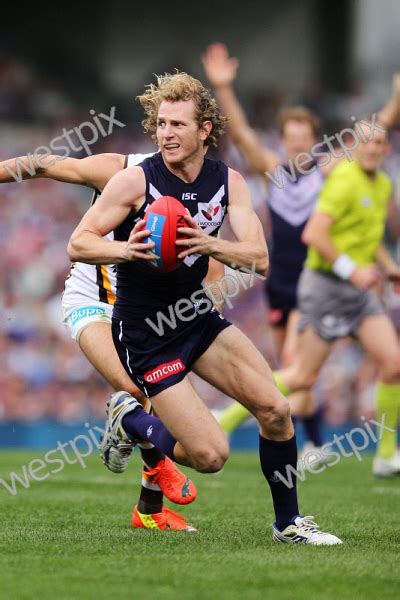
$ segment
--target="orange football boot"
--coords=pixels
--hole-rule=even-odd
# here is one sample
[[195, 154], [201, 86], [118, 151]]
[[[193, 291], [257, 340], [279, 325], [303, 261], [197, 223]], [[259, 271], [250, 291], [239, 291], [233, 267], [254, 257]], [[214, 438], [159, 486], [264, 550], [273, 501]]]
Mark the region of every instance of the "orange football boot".
[[132, 518], [132, 527], [137, 528], [169, 530], [194, 532], [198, 531], [193, 526], [189, 524], [183, 516], [163, 506], [162, 512], [150, 514], [143, 514], [138, 511], [137, 506], [135, 506]]
[[143, 476], [149, 483], [158, 485], [165, 496], [174, 503], [184, 505], [193, 502], [197, 496], [197, 491], [194, 483], [179, 470], [177, 466], [172, 460], [165, 456], [165, 458], [159, 461], [154, 468], [145, 467], [143, 471]]

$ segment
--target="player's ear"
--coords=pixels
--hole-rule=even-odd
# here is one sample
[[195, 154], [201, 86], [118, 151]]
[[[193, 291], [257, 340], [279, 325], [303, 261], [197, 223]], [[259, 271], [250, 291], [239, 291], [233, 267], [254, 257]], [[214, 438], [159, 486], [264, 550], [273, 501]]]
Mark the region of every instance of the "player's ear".
[[211, 132], [212, 128], [212, 122], [208, 120], [202, 123], [200, 127], [200, 138], [203, 142], [204, 141], [208, 138]]

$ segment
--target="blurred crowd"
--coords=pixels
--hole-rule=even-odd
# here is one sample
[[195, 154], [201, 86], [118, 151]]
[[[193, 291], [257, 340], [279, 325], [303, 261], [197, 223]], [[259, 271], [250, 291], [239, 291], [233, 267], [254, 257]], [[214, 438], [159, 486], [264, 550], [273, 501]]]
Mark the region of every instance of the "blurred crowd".
[[[105, 401], [112, 389], [91, 366], [64, 329], [61, 319], [60, 300], [69, 265], [66, 249], [68, 237], [90, 204], [91, 190], [44, 179], [0, 185], [0, 421], [34, 421], [49, 419], [70, 422], [104, 416]], [[0, 57], [0, 160], [26, 154], [60, 134], [62, 126], [74, 127], [88, 118], [89, 108], [75, 107], [66, 94], [50, 82], [37, 79], [36, 74], [14, 59]], [[344, 340], [337, 345], [323, 370], [316, 387], [319, 403], [324, 408], [326, 420], [333, 425], [361, 415], [370, 416], [373, 412], [374, 369], [354, 341]], [[293, 99], [273, 90], [248, 100], [246, 110], [268, 145], [280, 149], [274, 122], [277, 109], [287, 101], [304, 103], [321, 115], [324, 133], [339, 131], [351, 115], [367, 114], [376, 108], [360, 92], [344, 97], [330, 97], [317, 87], [306, 95]], [[278, 364], [267, 322], [267, 313], [262, 282], [255, 287], [234, 299], [234, 306], [225, 313], [253, 340], [273, 367]], [[256, 209], [262, 221], [268, 239], [270, 227], [266, 202], [266, 192], [260, 179], [249, 174], [236, 149], [226, 137], [218, 154], [230, 165], [243, 173], [251, 186]], [[133, 123], [93, 147], [93, 152], [110, 151], [123, 153], [152, 151], [153, 144], [142, 135], [139, 123]], [[400, 130], [392, 133], [392, 152], [384, 167], [394, 179], [397, 201], [400, 195]], [[230, 400], [194, 376], [196, 386], [212, 408], [223, 408]], [[396, 324], [400, 327], [400, 298], [388, 284], [380, 290]], [[397, 218], [392, 218], [387, 233], [387, 240], [396, 257], [400, 232]], [[229, 236], [229, 229], [221, 234]]]

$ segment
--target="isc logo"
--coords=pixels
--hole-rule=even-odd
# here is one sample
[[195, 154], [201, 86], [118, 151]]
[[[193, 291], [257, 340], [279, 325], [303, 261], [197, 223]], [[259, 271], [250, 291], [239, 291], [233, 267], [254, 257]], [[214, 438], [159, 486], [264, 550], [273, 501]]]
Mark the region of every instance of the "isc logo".
[[197, 193], [191, 193], [187, 192], [182, 194], [182, 200], [196, 200], [197, 198]]

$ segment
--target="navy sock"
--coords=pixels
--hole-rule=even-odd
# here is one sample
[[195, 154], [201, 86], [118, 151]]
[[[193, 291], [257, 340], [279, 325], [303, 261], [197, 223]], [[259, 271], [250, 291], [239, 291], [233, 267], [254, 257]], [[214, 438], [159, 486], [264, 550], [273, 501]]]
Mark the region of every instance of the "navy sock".
[[[287, 441], [272, 441], [259, 436], [259, 450], [261, 467], [264, 475], [270, 487], [273, 499], [277, 528], [282, 530], [291, 523], [293, 518], [299, 515], [296, 484], [297, 480], [295, 472], [297, 464], [297, 454], [296, 435]], [[275, 473], [277, 470], [282, 476], [293, 487], [288, 487]], [[291, 466], [293, 470], [287, 470], [287, 466]]]
[[321, 410], [317, 409], [313, 415], [307, 417], [303, 417], [302, 421], [305, 433], [308, 438], [315, 446], [319, 447], [323, 445], [322, 434], [321, 436], [322, 415]]
[[176, 441], [158, 417], [151, 416], [139, 406], [134, 410], [123, 417], [122, 421], [122, 425], [126, 433], [134, 440], [146, 440], [150, 442], [165, 453], [168, 457], [174, 460], [173, 452]]
[[160, 449], [154, 446], [151, 448], [140, 448], [140, 451], [143, 462], [150, 468], [156, 467], [159, 461], [166, 457]]

